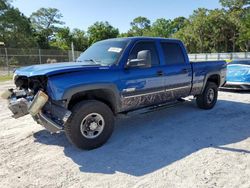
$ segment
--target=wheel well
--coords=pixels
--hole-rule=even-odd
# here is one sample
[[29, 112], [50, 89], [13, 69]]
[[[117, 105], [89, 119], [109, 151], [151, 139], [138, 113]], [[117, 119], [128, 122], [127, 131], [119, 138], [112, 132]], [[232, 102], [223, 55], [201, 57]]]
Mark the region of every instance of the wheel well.
[[68, 104], [68, 109], [71, 110], [75, 104], [76, 104], [84, 100], [96, 100], [100, 101], [104, 103], [111, 108], [111, 109], [115, 114], [117, 110], [116, 105], [116, 100], [115, 96], [113, 92], [107, 89], [95, 89], [97, 90], [93, 90], [81, 92], [74, 94], [71, 98]]
[[209, 77], [207, 81], [208, 82], [214, 82], [219, 88], [220, 84], [220, 76], [218, 75], [213, 75], [209, 76]]

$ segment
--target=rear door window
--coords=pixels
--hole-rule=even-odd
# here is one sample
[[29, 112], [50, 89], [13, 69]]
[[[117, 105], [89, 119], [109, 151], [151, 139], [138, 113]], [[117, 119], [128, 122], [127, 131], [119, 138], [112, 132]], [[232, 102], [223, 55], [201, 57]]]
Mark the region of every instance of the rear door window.
[[161, 43], [161, 45], [163, 50], [165, 63], [167, 65], [181, 64], [185, 64], [185, 60], [182, 49], [178, 43], [170, 42], [165, 42]]

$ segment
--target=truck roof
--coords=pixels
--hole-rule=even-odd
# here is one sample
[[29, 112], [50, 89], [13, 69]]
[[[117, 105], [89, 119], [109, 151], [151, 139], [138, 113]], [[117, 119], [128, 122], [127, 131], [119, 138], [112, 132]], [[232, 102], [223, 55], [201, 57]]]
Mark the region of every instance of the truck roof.
[[159, 40], [174, 41], [181, 42], [180, 40], [171, 38], [155, 37], [150, 37], [139, 36], [135, 37], [127, 37], [117, 38], [105, 39], [107, 40], [111, 40], [118, 41], [120, 40], [125, 41], [130, 41], [145, 40]]

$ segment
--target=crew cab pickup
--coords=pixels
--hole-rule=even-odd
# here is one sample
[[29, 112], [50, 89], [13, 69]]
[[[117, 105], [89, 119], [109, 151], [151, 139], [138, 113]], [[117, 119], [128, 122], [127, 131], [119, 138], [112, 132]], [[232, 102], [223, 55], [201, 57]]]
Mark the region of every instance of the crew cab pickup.
[[130, 38], [121, 38], [104, 40], [94, 44], [81, 54], [76, 62], [37, 65], [25, 67], [16, 70], [13, 78], [16, 88], [7, 90], [2, 96], [9, 101], [9, 108], [13, 113], [13, 117], [18, 118], [27, 114], [30, 114], [36, 122], [42, 125], [49, 131], [53, 133], [64, 131], [69, 141], [78, 147], [84, 149], [91, 149], [96, 148], [104, 144], [112, 134], [114, 126], [114, 118], [119, 114], [124, 114], [136, 110], [152, 106], [161, 105], [168, 102], [178, 100], [188, 96], [193, 96], [196, 98], [197, 106], [203, 109], [212, 109], [216, 103], [218, 94], [218, 88], [225, 83], [226, 71], [226, 62], [222, 61], [206, 62], [190, 62], [185, 47], [181, 41], [174, 39], [139, 37], [134, 37]]

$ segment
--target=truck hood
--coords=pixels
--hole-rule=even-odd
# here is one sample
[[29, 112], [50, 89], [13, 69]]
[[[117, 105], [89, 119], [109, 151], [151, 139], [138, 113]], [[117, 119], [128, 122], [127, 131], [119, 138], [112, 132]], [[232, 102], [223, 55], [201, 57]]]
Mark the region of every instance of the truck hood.
[[237, 64], [239, 65], [234, 64], [236, 65], [228, 65], [227, 80], [227, 81], [232, 82], [250, 82], [250, 65], [245, 65]]
[[83, 62], [69, 62], [65, 63], [58, 63], [50, 64], [34, 65], [20, 68], [15, 71], [15, 74], [18, 75], [30, 77], [32, 76], [47, 75], [47, 76], [64, 73], [79, 71], [88, 69], [89, 70], [96, 69], [100, 69], [100, 68], [104, 69], [108, 69], [109, 67], [110, 66], [91, 65], [87, 64]]

